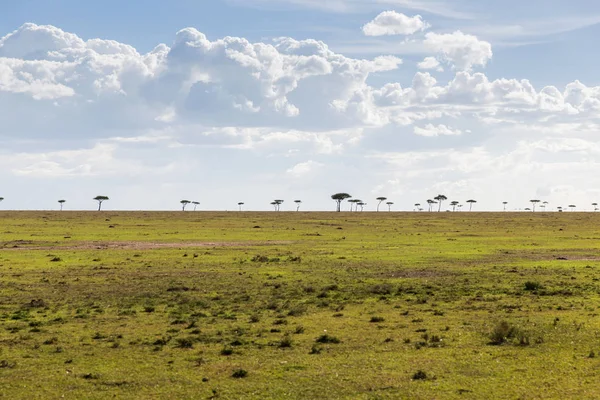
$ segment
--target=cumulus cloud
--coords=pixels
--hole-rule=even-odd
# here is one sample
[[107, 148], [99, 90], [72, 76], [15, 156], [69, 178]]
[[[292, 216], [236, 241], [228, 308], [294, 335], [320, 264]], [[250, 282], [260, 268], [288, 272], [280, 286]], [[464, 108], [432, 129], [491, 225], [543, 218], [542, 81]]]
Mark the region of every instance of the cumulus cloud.
[[429, 137], [444, 136], [454, 136], [461, 135], [463, 132], [457, 129], [453, 129], [443, 124], [438, 125], [428, 124], [423, 127], [414, 126], [414, 132], [416, 135]]
[[[50, 178], [150, 178], [164, 171], [173, 180], [183, 179], [175, 172], [189, 170], [231, 169], [232, 187], [246, 184], [266, 170], [271, 181], [304, 176], [323, 183], [325, 192], [342, 177], [367, 193], [375, 180], [384, 190], [437, 190], [474, 191], [486, 179], [511, 182], [505, 175], [492, 173], [504, 169], [523, 176], [559, 171], [555, 160], [560, 159], [573, 173], [596, 168], [597, 132], [600, 119], [600, 88], [575, 81], [564, 86], [535, 87], [529, 79], [493, 78], [472, 70], [485, 66], [493, 58], [490, 44], [460, 32], [442, 34], [430, 32], [414, 42], [432, 55], [416, 65], [420, 70], [404, 83], [412, 65], [405, 70], [401, 59], [387, 55], [364, 60], [337, 53], [321, 41], [280, 38], [267, 42], [253, 42], [241, 37], [210, 38], [192, 27], [177, 32], [170, 44], [159, 44], [146, 54], [124, 43], [102, 39], [85, 40], [55, 27], [27, 24], [0, 39], [0, 110], [0, 156], [1, 176], [21, 179]], [[394, 153], [384, 160], [384, 166], [408, 165], [405, 174], [396, 175], [377, 164], [361, 164], [370, 151]], [[435, 137], [451, 135], [457, 149], [439, 149], [446, 140], [424, 140], [413, 135]], [[454, 69], [453, 76], [431, 75], [444, 64]], [[540, 187], [550, 193], [555, 184], [547, 178]], [[330, 178], [319, 171], [335, 171]], [[214, 178], [214, 189], [223, 183]], [[575, 184], [565, 179], [560, 185]], [[191, 187], [186, 180], [180, 187]]]
[[479, 39], [475, 36], [464, 33], [460, 31], [456, 31], [452, 33], [440, 34], [431, 31], [425, 35], [424, 46], [434, 52], [438, 53], [447, 62], [455, 68], [459, 70], [470, 70], [475, 66], [485, 67], [492, 57], [492, 48], [490, 43]]
[[286, 172], [290, 175], [297, 178], [303, 177], [314, 172], [324, 166], [323, 164], [310, 160], [306, 162], [299, 163], [288, 169]]
[[425, 59], [417, 64], [418, 68], [422, 70], [435, 70], [439, 72], [443, 72], [444, 70], [442, 66], [441, 68], [440, 62], [434, 57], [426, 57]]
[[420, 15], [409, 17], [404, 14], [393, 11], [385, 11], [376, 16], [373, 20], [362, 27], [363, 33], [368, 36], [401, 35], [410, 35], [428, 29], [430, 25], [424, 21]]

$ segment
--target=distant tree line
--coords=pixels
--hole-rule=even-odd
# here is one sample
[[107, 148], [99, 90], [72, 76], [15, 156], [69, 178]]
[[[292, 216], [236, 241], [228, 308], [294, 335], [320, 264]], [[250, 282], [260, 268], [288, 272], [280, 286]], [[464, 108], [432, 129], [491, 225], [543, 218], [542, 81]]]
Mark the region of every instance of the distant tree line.
[[[350, 194], [343, 192], [332, 194], [330, 198], [336, 202], [336, 212], [342, 212], [342, 203], [346, 200], [350, 205], [349, 211], [363, 211], [367, 203], [358, 198], [354, 198]], [[441, 212], [443, 203], [449, 198], [441, 193], [436, 196], [426, 200], [428, 211], [432, 212], [437, 204], [437, 212]], [[522, 210], [526, 211], [536, 212], [536, 208], [546, 211], [549, 202], [536, 199], [529, 200], [531, 208], [527, 207]], [[380, 196], [374, 199], [377, 201], [376, 210], [379, 213], [381, 205], [385, 202], [390, 213], [394, 202], [388, 201], [387, 197]], [[180, 203], [184, 212], [189, 204], [193, 205], [193, 211], [196, 211], [201, 202], [182, 199]], [[93, 198], [98, 204], [98, 211], [101, 211], [103, 202], [110, 200], [108, 196], [103, 195], [99, 195]], [[463, 205], [459, 201], [453, 200], [449, 204], [452, 208], [451, 212], [461, 211]], [[274, 207], [274, 211], [279, 212], [284, 201], [283, 199], [276, 199], [269, 204]], [[478, 203], [475, 199], [470, 199], [465, 201], [469, 206], [469, 211], [472, 211], [474, 204]], [[420, 203], [414, 203], [414, 211], [424, 211]], [[294, 200], [297, 212], [299, 211], [303, 200]], [[61, 212], [67, 200], [61, 198], [58, 202], [60, 207]], [[598, 202], [592, 202], [593, 211], [599, 211]], [[238, 202], [237, 204], [239, 211], [243, 211], [244, 202]], [[507, 211], [508, 201], [502, 201], [503, 211]], [[566, 209], [562, 206], [556, 206], [557, 212], [562, 212]], [[572, 211], [576, 211], [576, 205], [571, 204], [567, 207]], [[0, 197], [0, 202], [4, 201], [4, 197]]]

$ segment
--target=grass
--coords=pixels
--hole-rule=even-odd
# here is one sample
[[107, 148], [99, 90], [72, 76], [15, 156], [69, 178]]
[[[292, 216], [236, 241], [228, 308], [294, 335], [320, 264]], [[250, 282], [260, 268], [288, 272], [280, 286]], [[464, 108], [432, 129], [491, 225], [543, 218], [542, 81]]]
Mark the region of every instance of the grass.
[[0, 221], [0, 398], [55, 398], [67, 393], [74, 398], [360, 398], [499, 398], [588, 398], [598, 391], [599, 359], [600, 240], [600, 215], [579, 213], [198, 213], [107, 212], [1, 212]]

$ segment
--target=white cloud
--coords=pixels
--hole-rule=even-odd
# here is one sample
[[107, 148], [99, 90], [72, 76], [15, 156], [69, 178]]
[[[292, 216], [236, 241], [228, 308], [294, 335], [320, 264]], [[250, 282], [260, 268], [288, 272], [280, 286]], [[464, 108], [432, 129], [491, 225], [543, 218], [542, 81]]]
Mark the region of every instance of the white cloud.
[[434, 57], [426, 57], [423, 61], [418, 63], [417, 65], [419, 69], [424, 70], [435, 70], [439, 72], [443, 72], [444, 70], [442, 66], [441, 68], [440, 62]]
[[393, 11], [385, 11], [376, 16], [373, 20], [362, 27], [363, 33], [368, 36], [401, 35], [411, 35], [418, 32], [426, 30], [430, 25], [424, 21], [420, 15], [409, 17], [404, 14]]
[[290, 175], [297, 178], [303, 177], [314, 172], [324, 166], [323, 164], [310, 160], [306, 162], [299, 163], [288, 169], [286, 172]]
[[[201, 175], [208, 191], [234, 197], [237, 190], [249, 193], [246, 202], [266, 191], [293, 190], [300, 183], [304, 191], [328, 200], [329, 188], [343, 181], [349, 192], [370, 193], [374, 185], [403, 199], [441, 190], [464, 195], [501, 197], [497, 187], [514, 183], [523, 194], [531, 188], [524, 182], [534, 176], [541, 192], [567, 197], [556, 187], [600, 186], [600, 181], [569, 180], [569, 175], [597, 169], [600, 89], [575, 81], [564, 86], [535, 87], [529, 79], [493, 78], [471, 70], [488, 64], [492, 56], [490, 44], [459, 32], [451, 34], [429, 33], [413, 43], [429, 56], [417, 65], [421, 70], [404, 84], [415, 64], [404, 67], [400, 58], [385, 56], [359, 60], [334, 51], [321, 41], [281, 38], [266, 42], [253, 42], [241, 37], [210, 38], [191, 27], [176, 34], [171, 46], [160, 44], [146, 55], [124, 43], [100, 39], [85, 40], [54, 27], [28, 24], [0, 39], [0, 121], [0, 177], [16, 192], [26, 193], [26, 187], [61, 182], [63, 191], [102, 190], [101, 185], [148, 185], [135, 193], [151, 193], [158, 177], [187, 195]], [[441, 68], [440, 61], [456, 69], [452, 76], [430, 73]], [[452, 139], [424, 140], [413, 135], [436, 137], [453, 135]], [[165, 188], [166, 197], [180, 194]], [[440, 147], [451, 140], [453, 149]], [[585, 196], [587, 188], [572, 195]], [[493, 188], [485, 179], [497, 182]], [[222, 181], [232, 182], [223, 189]], [[203, 173], [217, 169], [219, 174]], [[216, 199], [213, 208], [222, 207]]]
[[455, 136], [463, 134], [460, 130], [450, 128], [442, 124], [438, 125], [428, 124], [423, 127], [414, 126], [414, 132], [416, 135], [429, 137], [444, 136]]
[[446, 61], [459, 70], [470, 70], [475, 66], [485, 67], [491, 59], [493, 54], [491, 44], [483, 40], [479, 40], [476, 36], [465, 34], [460, 31], [446, 34], [439, 34], [434, 32], [430, 32], [425, 35], [424, 46], [432, 51], [438, 53]]

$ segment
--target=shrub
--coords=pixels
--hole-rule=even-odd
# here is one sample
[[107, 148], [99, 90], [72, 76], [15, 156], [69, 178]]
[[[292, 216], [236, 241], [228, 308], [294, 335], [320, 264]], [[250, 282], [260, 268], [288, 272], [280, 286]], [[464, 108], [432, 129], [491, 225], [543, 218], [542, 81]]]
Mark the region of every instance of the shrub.
[[320, 336], [316, 339], [317, 344], [318, 343], [328, 343], [337, 344], [341, 342], [339, 339], [333, 336], [331, 336], [327, 334], [324, 334]]
[[15, 367], [17, 363], [6, 360], [1, 360], [0, 363], [0, 368], [7, 368], [11, 369]]
[[292, 346], [292, 340], [290, 336], [289, 335], [285, 335], [281, 340], [279, 344], [279, 348], [291, 348]]
[[506, 321], [500, 321], [494, 328], [490, 334], [490, 344], [495, 345], [500, 345], [506, 342], [511, 339], [515, 338], [519, 333], [518, 329], [510, 324]]
[[189, 349], [193, 348], [194, 339], [192, 338], [179, 338], [177, 339], [176, 340], [176, 347], [179, 348], [185, 349]]
[[385, 284], [377, 284], [372, 287], [371, 287], [370, 291], [372, 294], [383, 295], [391, 295], [394, 289], [392, 284], [387, 283], [383, 283]]
[[414, 375], [413, 373], [412, 379], [415, 380], [425, 380], [427, 379], [427, 375], [426, 372], [422, 371], [423, 370], [418, 370]]
[[235, 378], [245, 378], [248, 374], [248, 372], [246, 370], [238, 368], [239, 369], [234, 370], [232, 374], [232, 377]]
[[542, 285], [538, 282], [532, 281], [526, 281], [524, 285], [524, 289], [527, 291], [536, 291], [542, 289]]
[[383, 317], [373, 316], [370, 320], [371, 323], [378, 323], [383, 322], [386, 320]]
[[233, 349], [229, 347], [224, 347], [220, 352], [221, 355], [228, 356], [233, 354]]

